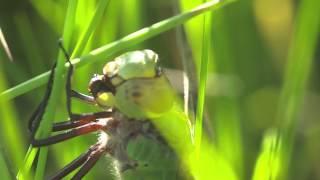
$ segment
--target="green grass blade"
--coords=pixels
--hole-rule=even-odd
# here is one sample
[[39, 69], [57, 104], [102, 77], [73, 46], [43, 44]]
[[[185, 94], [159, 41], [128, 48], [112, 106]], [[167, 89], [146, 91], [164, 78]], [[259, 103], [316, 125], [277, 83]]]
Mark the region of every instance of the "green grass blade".
[[[9, 167], [12, 172], [16, 172], [18, 168], [22, 166], [23, 158], [23, 151], [25, 143], [25, 139], [23, 137], [18, 118], [14, 107], [13, 102], [9, 101], [6, 97], [0, 97], [0, 125], [1, 123], [0, 130], [0, 148], [4, 148], [6, 151], [2, 155], [6, 157], [7, 160], [11, 162]], [[4, 61], [0, 61], [0, 90], [4, 90], [7, 86], [6, 78], [4, 73], [3, 62]], [[4, 53], [3, 49], [0, 49], [0, 59], [9, 61]], [[2, 149], [0, 150], [2, 154]]]
[[[201, 146], [202, 137], [203, 117], [203, 112], [205, 101], [206, 88], [206, 84], [208, 73], [208, 62], [210, 57], [209, 56], [209, 50], [211, 47], [211, 18], [211, 14], [205, 14], [203, 18], [203, 22], [202, 49], [202, 54], [199, 72], [199, 77], [200, 77], [199, 81], [197, 109], [196, 115], [195, 134], [195, 142], [196, 158], [194, 159], [199, 159]], [[198, 169], [199, 171], [202, 169]]]
[[[209, 142], [208, 134], [213, 135], [209, 133], [202, 135], [204, 143], [201, 143], [201, 149], [196, 147], [198, 152], [196, 156], [198, 156], [200, 151], [200, 160], [193, 160], [198, 163], [197, 168], [201, 170], [198, 173], [198, 177], [210, 179], [237, 179], [241, 176], [238, 169], [241, 164], [241, 141], [239, 141], [239, 129], [237, 114], [234, 112], [237, 106], [234, 102], [233, 97], [210, 98], [208, 95], [205, 100], [208, 108], [207, 112], [209, 116], [215, 116], [211, 119], [207, 115], [205, 124], [206, 130], [215, 129], [214, 134], [215, 134], [214, 139], [218, 141], [221, 140], [226, 140], [216, 146], [212, 140]], [[213, 12], [212, 16], [212, 24], [207, 27], [212, 30], [205, 29], [211, 34], [205, 38], [207, 41], [211, 38], [213, 42], [206, 42], [210, 44], [207, 48], [209, 49], [208, 56], [209, 61], [208, 70], [215, 73], [231, 73], [229, 72], [224, 72], [226, 67], [231, 68], [230, 58], [229, 51], [231, 48], [225, 45], [229, 39], [227, 34], [228, 30], [225, 26], [221, 26], [227, 21], [216, 14], [222, 14], [225, 9]], [[186, 29], [193, 56], [197, 65], [199, 74], [205, 71], [200, 69], [203, 67], [203, 51], [205, 47], [204, 43], [198, 35], [202, 33], [200, 27], [203, 23], [202, 19], [198, 18], [186, 23]], [[190, 4], [196, 3], [196, 1], [187, 1], [181, 0], [181, 6], [185, 9], [190, 7]], [[217, 124], [211, 125], [214, 118], [216, 124], [219, 122], [224, 123], [224, 127], [222, 126], [218, 129]], [[203, 89], [199, 85], [199, 92]], [[216, 163], [216, 161], [222, 162], [224, 163]], [[231, 130], [237, 130], [230, 133]], [[196, 132], [198, 131], [199, 127], [197, 127]], [[198, 123], [198, 126], [203, 124]], [[213, 107], [215, 109], [208, 109]], [[211, 171], [210, 169], [206, 167], [211, 167]]]
[[[42, 58], [39, 52], [40, 47], [37, 43], [36, 39], [35, 34], [33, 31], [31, 23], [26, 13], [17, 14], [14, 18], [15, 23], [17, 27], [18, 33], [19, 31], [19, 36], [24, 47], [29, 47], [26, 51], [25, 49], [26, 58], [28, 61], [32, 61], [33, 63], [27, 68], [25, 69], [29, 69], [33, 72], [37, 72], [38, 69], [39, 71], [39, 67], [44, 67], [44, 62], [43, 64]], [[30, 46], [30, 42], [34, 42], [32, 46]]]
[[65, 12], [64, 12], [67, 1], [63, 2], [65, 3], [60, 3], [60, 1], [49, 1], [35, 0], [30, 1], [30, 2], [33, 7], [37, 12], [45, 21], [55, 32], [60, 32], [61, 30], [62, 25], [63, 25], [60, 20], [64, 18], [62, 17], [65, 17]]
[[319, 13], [320, 1], [316, 0], [306, 0], [301, 2], [299, 7], [295, 29], [288, 56], [288, 63], [284, 80], [284, 84], [281, 93], [278, 110], [277, 119], [282, 124], [280, 135], [281, 143], [279, 147], [279, 153], [281, 160], [281, 170], [279, 173], [278, 179], [286, 179], [293, 150], [295, 131], [298, 120], [298, 116], [300, 112], [301, 105], [306, 89], [308, 79], [312, 66], [312, 62], [315, 51], [317, 41], [319, 36], [320, 24], [320, 15]]
[[[108, 1], [101, 1], [100, 5], [97, 10], [98, 15], [94, 14], [92, 21], [85, 32], [81, 39], [82, 40], [78, 42], [78, 46], [77, 50], [78, 52], [83, 50], [85, 44], [92, 33], [94, 28], [101, 17], [105, 8], [107, 3], [102, 3]], [[66, 34], [64, 37], [65, 41], [65, 45], [68, 46], [69, 42], [65, 40], [71, 39], [71, 30], [73, 30], [73, 26], [74, 22], [76, 7], [76, 1], [70, 1], [67, 19], [66, 19], [65, 23], [64, 34]], [[43, 148], [41, 149], [37, 168], [36, 179], [41, 179], [43, 176], [46, 162], [47, 148]], [[22, 170], [28, 171], [30, 168], [35, 157], [35, 153], [36, 153], [35, 149], [31, 149], [33, 150], [28, 151], [26, 158], [25, 165]], [[52, 114], [54, 114], [54, 111], [49, 111], [49, 103], [48, 106], [48, 111], [45, 115], [43, 121], [44, 123], [46, 118], [51, 119], [53, 119]], [[45, 125], [45, 129], [43, 123], [39, 126], [39, 130], [42, 134], [46, 134], [43, 132], [46, 131], [48, 125]], [[63, 64], [64, 64], [65, 60], [64, 56], [60, 53], [59, 54], [59, 58], [57, 59], [62, 59]], [[22, 176], [19, 172], [18, 177]], [[59, 73], [58, 69], [55, 73]], [[67, 39], [66, 38], [66, 36], [70, 36]], [[53, 96], [53, 90], [52, 92], [52, 98]], [[51, 113], [48, 115], [46, 114]], [[55, 79], [54, 82], [56, 82]], [[49, 118], [47, 117], [50, 116]]]
[[280, 161], [278, 154], [276, 153], [277, 139], [278, 132], [274, 130], [270, 130], [265, 133], [261, 149], [261, 151], [257, 159], [254, 172], [253, 173], [252, 180], [266, 180], [275, 179], [275, 175], [277, 175], [281, 167], [280, 168], [279, 159]]
[[[198, 15], [199, 15], [207, 11], [217, 9], [221, 7], [234, 1], [235, 0], [227, 0], [223, 1], [210, 1], [199, 6], [189, 11], [184, 13], [167, 19], [154, 24], [149, 27], [144, 28], [129, 35], [119, 40], [109, 44], [103, 46], [92, 51], [88, 54], [72, 61], [75, 64], [80, 67], [86, 64], [104, 60], [110, 57], [116, 53], [129, 47], [133, 45], [155, 36], [161, 33], [179, 25]], [[29, 80], [24, 83], [7, 90], [1, 93], [0, 96], [6, 96], [10, 99], [25, 93], [33, 89], [42, 85], [47, 82], [49, 73], [47, 72]]]
[[8, 166], [4, 158], [4, 156], [1, 150], [0, 151], [0, 169], [1, 179], [8, 180], [12, 179], [12, 178], [10, 174]]
[[100, 0], [97, 5], [97, 8], [92, 18], [88, 24], [87, 28], [85, 30], [82, 34], [79, 40], [76, 45], [74, 50], [71, 56], [71, 58], [81, 55], [81, 54], [85, 48], [87, 43], [95, 28], [97, 27], [103, 16], [104, 12], [111, 0]]
[[[41, 122], [37, 133], [35, 138], [44, 138], [49, 136], [51, 131], [51, 125], [54, 118], [56, 108], [58, 103], [58, 99], [63, 95], [61, 90], [65, 86], [63, 85], [64, 81], [63, 75], [66, 69], [64, 68], [65, 62], [65, 58], [62, 52], [59, 52], [57, 64], [55, 71], [55, 75], [53, 81], [53, 85], [52, 90], [45, 113]], [[63, 32], [64, 46], [68, 47], [70, 43], [72, 32], [74, 24], [77, 4], [77, 0], [70, 0], [68, 4], [68, 8]], [[38, 180], [44, 179], [44, 175], [46, 164], [48, 149], [48, 147], [44, 147], [40, 149], [37, 166], [36, 168], [35, 179]]]
[[23, 164], [20, 168], [16, 176], [17, 179], [21, 180], [28, 179], [26, 180], [30, 179], [29, 176], [31, 176], [30, 170], [32, 166], [34, 160], [36, 156], [39, 149], [35, 148], [33, 148], [30, 146], [25, 156], [25, 158], [23, 162]]
[[[214, 133], [214, 138], [216, 142], [218, 152], [224, 157], [237, 174], [240, 180], [243, 176], [244, 170], [243, 158], [244, 160], [243, 151], [242, 128], [241, 124], [244, 120], [241, 118], [240, 101], [239, 97], [230, 94], [228, 95], [222, 95], [214, 97], [208, 97], [207, 102], [207, 106], [211, 108], [208, 112]], [[231, 29], [234, 20], [228, 17], [228, 12], [232, 7], [228, 10], [227, 8], [213, 14], [213, 18], [212, 27], [213, 31], [212, 35], [213, 43], [212, 52], [213, 50], [213, 61], [211, 61], [209, 72], [217, 75], [217, 77], [222, 76], [233, 76], [237, 75], [237, 65], [238, 57], [235, 56], [235, 50], [233, 47], [234, 39], [231, 37], [233, 32], [232, 27]], [[230, 87], [222, 91], [229, 91], [235, 94], [240, 88], [235, 81], [230, 81]], [[216, 87], [221, 88], [221, 84], [213, 84], [210, 88]], [[227, 81], [222, 80], [225, 84]], [[241, 4], [239, 1], [237, 5]]]
[[121, 19], [120, 21], [122, 22], [120, 32], [121, 30], [121, 34], [128, 34], [140, 28], [143, 23], [144, 14], [143, 5], [144, 5], [143, 1], [136, 0], [138, 1], [123, 1], [121, 2], [122, 16], [120, 17]]

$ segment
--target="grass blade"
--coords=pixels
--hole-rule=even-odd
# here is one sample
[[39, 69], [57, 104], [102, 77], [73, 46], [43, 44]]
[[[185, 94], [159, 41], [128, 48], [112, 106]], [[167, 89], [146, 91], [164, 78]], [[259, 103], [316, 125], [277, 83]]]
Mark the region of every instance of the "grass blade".
[[71, 58], [73, 58], [80, 55], [86, 47], [86, 43], [87, 43], [94, 30], [98, 25], [102, 18], [105, 10], [110, 2], [110, 0], [100, 0], [97, 5], [97, 8], [93, 16], [88, 24], [87, 28], [85, 30], [82, 34], [79, 40], [76, 45], [74, 50], [71, 56]]
[[206, 84], [208, 73], [208, 62], [210, 57], [209, 56], [209, 50], [211, 47], [211, 18], [211, 14], [205, 14], [203, 18], [203, 25], [202, 46], [202, 54], [199, 72], [199, 78], [200, 76], [199, 83], [198, 95], [197, 110], [196, 114], [195, 135], [195, 140], [196, 158], [194, 159], [199, 159], [201, 146], [202, 137], [203, 117], [203, 112], [205, 101], [206, 88]]
[[[25, 139], [23, 137], [22, 132], [16, 112], [14, 108], [13, 102], [9, 100], [5, 97], [0, 97], [0, 125], [1, 123], [0, 130], [0, 148], [5, 148], [6, 151], [0, 150], [3, 156], [10, 162], [9, 167], [12, 172], [16, 172], [18, 168], [22, 166], [23, 158], [23, 151], [25, 143]], [[7, 86], [6, 78], [4, 73], [4, 69], [3, 62], [5, 61], [0, 61], [0, 90], [4, 90]], [[0, 48], [0, 59], [2, 60], [7, 59], [4, 52]]]
[[316, 50], [316, 44], [319, 36], [320, 24], [320, 16], [319, 11], [320, 1], [316, 0], [306, 0], [301, 2], [299, 9], [293, 38], [291, 44], [288, 57], [288, 63], [284, 80], [284, 84], [281, 93], [277, 115], [277, 119], [280, 123], [282, 125], [280, 131], [280, 141], [281, 143], [278, 147], [278, 152], [277, 152], [281, 159], [281, 170], [276, 179], [286, 179], [293, 150], [294, 139], [296, 127], [298, 120], [298, 115], [300, 111], [301, 104], [305, 94], [308, 79], [312, 66], [312, 62], [315, 50]]
[[279, 157], [277, 153], [276, 154], [277, 138], [277, 132], [274, 130], [270, 130], [265, 134], [262, 145], [261, 151], [256, 162], [255, 169], [253, 175], [252, 180], [266, 180], [275, 179], [275, 175], [277, 175], [280, 169], [279, 162]]
[[[53, 85], [52, 90], [45, 113], [41, 122], [37, 133], [35, 138], [44, 138], [49, 136], [51, 131], [51, 125], [54, 118], [55, 110], [57, 106], [59, 97], [61, 97], [62, 93], [61, 89], [63, 88], [64, 79], [62, 75], [64, 74], [66, 69], [64, 67], [65, 62], [65, 58], [62, 52], [59, 52], [57, 64], [55, 71], [55, 75], [53, 81]], [[74, 24], [76, 10], [77, 4], [77, 0], [69, 0], [68, 7], [63, 33], [64, 44], [67, 48], [69, 46], [71, 39], [72, 32]], [[44, 175], [46, 164], [48, 149], [48, 147], [44, 147], [40, 149], [36, 170], [35, 177], [36, 180], [44, 179]]]
[[12, 61], [13, 61], [12, 53], [11, 52], [7, 42], [0, 26], [0, 42], [7, 55], [7, 56], [11, 62]]
[[2, 179], [7, 180], [12, 179], [12, 178], [9, 171], [8, 166], [4, 158], [2, 151], [0, 151], [0, 171], [1, 177]]

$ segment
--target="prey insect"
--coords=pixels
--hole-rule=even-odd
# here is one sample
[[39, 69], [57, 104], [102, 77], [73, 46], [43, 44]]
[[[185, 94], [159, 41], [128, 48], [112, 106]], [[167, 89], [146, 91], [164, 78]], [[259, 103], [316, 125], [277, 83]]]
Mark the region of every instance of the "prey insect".
[[[72, 179], [80, 179], [87, 174], [90, 170], [103, 155], [108, 154], [118, 161], [120, 171], [124, 171], [131, 168], [134, 168], [139, 164], [128, 156], [126, 149], [129, 141], [139, 135], [153, 138], [158, 137], [151, 122], [147, 119], [160, 117], [164, 113], [170, 110], [173, 106], [174, 98], [171, 85], [158, 65], [158, 55], [151, 50], [144, 50], [128, 52], [118, 57], [113, 61], [109, 62], [104, 66], [102, 75], [95, 74], [92, 78], [89, 84], [89, 89], [90, 95], [83, 94], [76, 91], [71, 88], [71, 79], [74, 67], [70, 61], [70, 57], [60, 42], [59, 45], [63, 52], [67, 61], [70, 65], [67, 72], [66, 90], [67, 106], [67, 110], [69, 117], [68, 121], [54, 123], [52, 127], [52, 132], [57, 132], [64, 131], [59, 134], [42, 139], [34, 138], [40, 123], [50, 96], [56, 64], [52, 67], [46, 91], [44, 97], [33, 114], [29, 122], [29, 129], [31, 132], [31, 144], [35, 147], [46, 146], [61, 142], [79, 136], [94, 132], [98, 132], [100, 135], [96, 143], [86, 151], [55, 174], [51, 179], [60, 179], [79, 168]], [[90, 104], [99, 106], [103, 111], [99, 112], [83, 114], [76, 114], [71, 111], [71, 98], [75, 98]]]

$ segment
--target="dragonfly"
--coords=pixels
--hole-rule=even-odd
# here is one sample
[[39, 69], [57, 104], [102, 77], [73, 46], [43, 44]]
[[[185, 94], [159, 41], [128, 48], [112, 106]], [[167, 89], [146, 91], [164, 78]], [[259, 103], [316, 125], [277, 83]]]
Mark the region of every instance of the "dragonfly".
[[[66, 87], [67, 109], [69, 117], [68, 121], [52, 123], [52, 132], [62, 132], [43, 139], [37, 139], [35, 135], [40, 123], [50, 96], [56, 64], [52, 67], [44, 97], [32, 115], [29, 122], [29, 129], [31, 132], [31, 143], [33, 147], [37, 147], [46, 146], [62, 142], [69, 139], [94, 132], [99, 132], [99, 137], [96, 143], [89, 147], [88, 150], [79, 156], [56, 173], [49, 179], [61, 179], [77, 169], [79, 169], [71, 179], [80, 179], [88, 173], [102, 156], [109, 155], [118, 161], [120, 173], [138, 166], [138, 162], [129, 157], [126, 149], [129, 142], [133, 139], [140, 135], [160, 141], [164, 138], [174, 148], [186, 152], [186, 141], [190, 141], [191, 137], [190, 124], [184, 114], [178, 110], [177, 112], [176, 94], [162, 69], [159, 65], [159, 59], [158, 54], [151, 50], [147, 49], [127, 52], [110, 61], [103, 67], [102, 74], [94, 74], [89, 83], [89, 91], [90, 95], [83, 94], [72, 89], [71, 84], [71, 78], [73, 74], [74, 67], [67, 52], [60, 41], [59, 46], [63, 52], [69, 67], [67, 73]], [[71, 111], [71, 98], [75, 98], [87, 103], [100, 107], [103, 111], [94, 113], [76, 114]], [[182, 121], [175, 121], [176, 117], [182, 119]], [[184, 131], [178, 131], [181, 126]]]

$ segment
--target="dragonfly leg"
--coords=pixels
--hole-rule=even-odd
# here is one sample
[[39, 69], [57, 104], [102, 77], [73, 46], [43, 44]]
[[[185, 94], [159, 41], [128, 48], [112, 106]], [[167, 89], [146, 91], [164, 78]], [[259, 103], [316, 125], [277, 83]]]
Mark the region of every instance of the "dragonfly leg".
[[[32, 138], [34, 136], [39, 125], [43, 115], [46, 107], [48, 103], [49, 98], [51, 94], [53, 82], [53, 79], [56, 66], [57, 63], [55, 62], [50, 71], [49, 79], [47, 85], [44, 97], [31, 116], [29, 120], [28, 129], [30, 130]], [[70, 67], [68, 71], [68, 77], [69, 77], [67, 81], [67, 87], [70, 87], [70, 81], [73, 69], [73, 67], [69, 60], [69, 57], [65, 51], [65, 50], [62, 45], [62, 43], [63, 42], [59, 41], [59, 46], [64, 50], [64, 54], [68, 57], [68, 62], [70, 63]], [[70, 106], [68, 109], [68, 112], [70, 112]], [[70, 100], [68, 104], [72, 104], [70, 102]]]
[[65, 130], [78, 127], [88, 123], [92, 122], [97, 119], [102, 118], [108, 118], [112, 117], [112, 112], [110, 111], [103, 111], [101, 112], [90, 113], [82, 114], [74, 114], [73, 117], [73, 121], [67, 121], [55, 123], [53, 124], [52, 131], [58, 131]]
[[61, 179], [66, 176], [73, 171], [81, 166], [82, 166], [81, 168], [88, 162], [95, 153], [100, 146], [100, 144], [98, 143], [96, 144], [91, 146], [88, 151], [82, 154], [59, 171], [53, 176], [48, 179], [55, 180]]
[[93, 97], [82, 93], [78, 92], [74, 90], [71, 90], [70, 96], [78, 99], [87, 103], [92, 104], [96, 104], [96, 102]]
[[82, 179], [82, 177], [86, 175], [89, 171], [97, 162], [104, 153], [106, 153], [106, 147], [102, 146], [98, 146], [95, 150], [91, 152], [87, 159], [79, 170], [72, 178], [74, 180]]
[[38, 139], [32, 138], [31, 143], [34, 147], [37, 147], [49, 145], [53, 144], [66, 140], [82, 135], [86, 134], [100, 130], [104, 128], [106, 128], [107, 124], [100, 121], [96, 121], [98, 122], [91, 122], [81, 126], [75, 128], [57, 135], [54, 135], [47, 138], [42, 139]]
[[33, 113], [29, 120], [28, 127], [28, 128], [31, 133], [33, 137], [39, 125], [43, 115], [49, 99], [51, 93], [53, 81], [55, 66], [56, 68], [56, 64], [55, 62], [52, 68], [51, 68], [48, 82], [45, 93], [44, 97]]
[[[70, 60], [70, 57], [65, 49], [62, 44], [62, 43], [61, 39], [58, 44], [59, 44], [59, 46], [63, 52], [68, 63], [69, 63], [69, 67], [67, 75], [66, 88], [66, 95], [67, 111], [71, 120], [77, 120], [78, 114], [76, 114], [72, 113], [71, 108], [71, 98], [73, 97], [79, 99], [83, 101], [91, 104], [95, 104], [95, 101], [93, 97], [78, 92], [71, 89], [71, 80], [73, 73], [74, 66], [73, 65]], [[45, 94], [41, 102], [33, 113], [29, 121], [28, 127], [31, 133], [31, 136], [34, 137], [37, 129], [39, 126], [50, 96], [51, 95], [53, 80], [56, 64], [55, 62], [52, 68], [51, 67], [49, 79], [47, 85]]]
[[67, 74], [66, 87], [66, 99], [67, 107], [67, 111], [69, 115], [69, 117], [72, 117], [71, 106], [71, 93], [72, 95], [71, 86], [71, 80], [73, 73], [74, 67], [70, 60], [70, 57], [63, 45], [62, 42], [62, 40], [59, 40], [59, 46], [62, 51], [63, 52], [67, 62], [69, 63], [69, 66]]
[[74, 114], [72, 112], [72, 107], [71, 98], [73, 97], [88, 103], [91, 104], [95, 104], [95, 101], [93, 97], [76, 91], [71, 88], [71, 80], [73, 73], [74, 69], [74, 65], [71, 63], [69, 54], [67, 52], [62, 43], [62, 41], [59, 41], [59, 46], [62, 51], [63, 52], [67, 62], [69, 63], [69, 68], [68, 68], [66, 84], [65, 88], [66, 92], [66, 97], [67, 111], [71, 120], [75, 120], [73, 118]]

